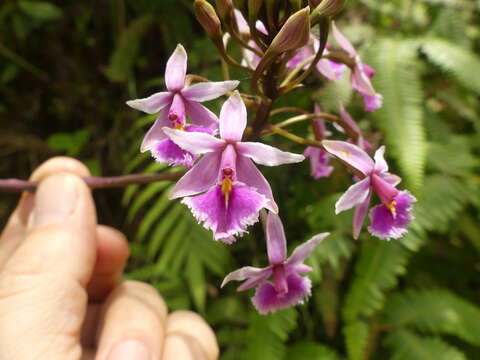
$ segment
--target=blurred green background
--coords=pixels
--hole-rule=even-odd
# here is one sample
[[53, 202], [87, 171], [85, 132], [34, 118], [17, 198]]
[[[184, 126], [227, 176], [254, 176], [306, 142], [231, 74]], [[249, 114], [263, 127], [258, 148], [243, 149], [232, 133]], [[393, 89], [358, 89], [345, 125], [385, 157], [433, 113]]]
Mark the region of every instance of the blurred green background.
[[[132, 252], [127, 277], [151, 282], [164, 295], [172, 309], [190, 308], [203, 314], [216, 330], [224, 359], [342, 359], [451, 360], [480, 358], [480, 159], [480, 2], [472, 0], [351, 0], [337, 19], [342, 30], [360, 48], [363, 59], [378, 71], [373, 84], [386, 100], [382, 109], [371, 114], [362, 112], [360, 99], [350, 91], [347, 78], [323, 87], [315, 80], [280, 103], [311, 109], [314, 100], [333, 113], [340, 98], [374, 144], [386, 143], [389, 163], [404, 179], [403, 185], [418, 196], [414, 222], [408, 235], [400, 241], [381, 241], [364, 232], [356, 243], [351, 238], [351, 212], [333, 215], [334, 203], [351, 182], [351, 176], [339, 165], [331, 178], [315, 181], [309, 177], [308, 164], [261, 169], [271, 183], [284, 220], [290, 249], [317, 232], [329, 231], [333, 234], [319, 246], [309, 261], [313, 268], [313, 295], [305, 305], [268, 316], [257, 315], [249, 301], [250, 293], [236, 293], [234, 284], [220, 290], [219, 285], [225, 273], [244, 265], [265, 266], [265, 243], [259, 225], [232, 247], [217, 243], [196, 222], [184, 206], [166, 199], [171, 183], [95, 191], [100, 222], [117, 227], [129, 236]], [[141, 138], [153, 119], [126, 107], [125, 100], [146, 96], [163, 88], [164, 63], [178, 42], [184, 44], [189, 54], [189, 72], [220, 81], [221, 75], [219, 58], [194, 17], [190, 0], [142, 0], [66, 1], [3, 0], [0, 4], [0, 177], [26, 178], [39, 163], [55, 155], [74, 156], [87, 164], [93, 174], [109, 176], [127, 173], [170, 171], [138, 151]], [[4, 224], [18, 197], [2, 194], [0, 201], [0, 225]], [[266, 140], [284, 149], [300, 152], [304, 149], [273, 136]], [[248, 91], [248, 77], [231, 69], [243, 91]], [[298, 124], [292, 131], [307, 136], [305, 124]], [[222, 99], [207, 104], [217, 113]]]

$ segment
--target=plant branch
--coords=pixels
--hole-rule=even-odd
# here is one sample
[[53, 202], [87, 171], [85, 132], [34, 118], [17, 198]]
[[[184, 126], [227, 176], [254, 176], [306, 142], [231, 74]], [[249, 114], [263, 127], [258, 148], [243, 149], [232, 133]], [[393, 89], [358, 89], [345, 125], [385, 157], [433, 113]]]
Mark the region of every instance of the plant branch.
[[[87, 185], [92, 189], [99, 189], [119, 187], [125, 187], [134, 184], [147, 184], [160, 181], [175, 181], [185, 174], [186, 171], [177, 171], [177, 172], [154, 174], [133, 174], [120, 176], [104, 177], [87, 177], [83, 178]], [[0, 193], [18, 193], [24, 191], [35, 191], [38, 185], [38, 182], [16, 179], [0, 179]]]

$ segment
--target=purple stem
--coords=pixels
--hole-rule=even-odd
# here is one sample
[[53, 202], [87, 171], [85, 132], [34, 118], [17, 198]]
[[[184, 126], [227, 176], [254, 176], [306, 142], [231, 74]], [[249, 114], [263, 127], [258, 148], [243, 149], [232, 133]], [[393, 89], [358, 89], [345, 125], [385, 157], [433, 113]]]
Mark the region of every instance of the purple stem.
[[[121, 176], [103, 177], [87, 177], [83, 178], [87, 184], [92, 189], [97, 189], [119, 187], [123, 187], [134, 184], [146, 184], [161, 181], [175, 181], [185, 174], [185, 171], [176, 171], [178, 172], [155, 174], [133, 174]], [[0, 193], [18, 193], [24, 191], [35, 191], [38, 185], [38, 182], [29, 181], [17, 179], [0, 179]]]

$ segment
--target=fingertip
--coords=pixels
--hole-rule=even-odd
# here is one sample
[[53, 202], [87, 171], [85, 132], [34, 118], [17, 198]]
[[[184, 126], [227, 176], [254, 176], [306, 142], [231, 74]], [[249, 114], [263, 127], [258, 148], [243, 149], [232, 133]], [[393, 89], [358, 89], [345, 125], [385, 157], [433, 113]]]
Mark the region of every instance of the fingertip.
[[85, 177], [90, 176], [90, 172], [84, 164], [77, 160], [73, 158], [62, 156], [57, 156], [59, 157], [54, 157], [41, 164], [38, 168], [35, 169], [30, 178], [31, 181], [40, 181], [45, 178], [55, 173], [69, 173], [74, 174], [80, 177]]
[[191, 311], [183, 310], [179, 310], [168, 315], [166, 330], [167, 338], [169, 335], [182, 335], [196, 340], [201, 346], [207, 360], [216, 360], [219, 356], [219, 349], [215, 334], [211, 328], [201, 316]]

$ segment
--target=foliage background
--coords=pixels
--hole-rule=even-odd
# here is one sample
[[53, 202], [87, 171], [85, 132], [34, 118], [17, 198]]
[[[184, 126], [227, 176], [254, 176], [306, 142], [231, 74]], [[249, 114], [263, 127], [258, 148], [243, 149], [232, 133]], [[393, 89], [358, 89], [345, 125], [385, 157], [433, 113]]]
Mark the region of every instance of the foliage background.
[[[449, 359], [480, 359], [480, 194], [479, 189], [480, 105], [480, 2], [472, 0], [350, 0], [338, 20], [346, 34], [361, 48], [365, 62], [378, 69], [373, 83], [386, 100], [383, 108], [372, 114], [362, 113], [359, 99], [350, 92], [346, 80], [320, 88], [316, 81], [282, 101], [309, 109], [312, 104], [312, 93], [325, 109], [335, 111], [338, 98], [350, 104], [348, 108], [374, 143], [387, 143], [390, 162], [419, 200], [415, 210], [416, 220], [407, 236], [400, 241], [388, 242], [372, 239], [365, 231], [357, 243], [350, 238], [351, 214], [333, 215], [333, 204], [352, 179], [339, 165], [331, 178], [314, 182], [308, 175], [308, 164], [261, 170], [271, 182], [285, 222], [291, 248], [316, 232], [331, 231], [332, 235], [318, 248], [310, 262], [313, 267], [314, 294], [306, 305], [264, 317], [257, 315], [249, 301], [249, 294], [236, 294], [233, 285], [219, 291], [220, 280], [229, 271], [246, 264], [265, 265], [264, 245], [259, 226], [231, 248], [212, 241], [209, 233], [201, 229], [182, 205], [165, 199], [171, 184], [161, 183], [122, 190], [103, 190], [95, 193], [100, 221], [119, 228], [129, 236], [133, 255], [126, 276], [150, 282], [162, 292], [172, 309], [191, 308], [203, 314], [216, 329], [224, 359]], [[219, 81], [221, 75], [218, 56], [194, 19], [190, 1], [161, 0], [59, 1], [3, 0], [0, 9], [0, 176], [25, 178], [41, 162], [54, 155], [66, 154], [84, 161], [95, 175], [114, 175], [123, 173], [169, 171], [138, 152], [138, 144], [151, 119], [125, 107], [124, 100], [147, 95], [162, 87], [165, 60], [179, 41], [189, 52], [189, 71]], [[0, 220], [4, 224], [18, 197], [4, 194], [0, 200]], [[282, 148], [302, 152], [301, 148], [274, 137], [266, 140]], [[307, 131], [301, 123], [294, 131], [307, 135]], [[216, 112], [222, 100], [209, 104]], [[235, 74], [242, 80], [247, 80], [243, 74]], [[244, 91], [249, 81], [242, 81]]]

